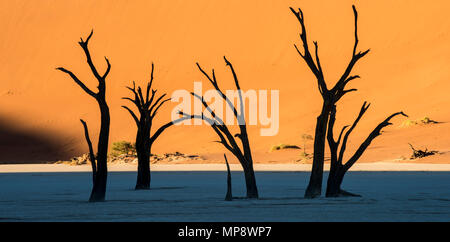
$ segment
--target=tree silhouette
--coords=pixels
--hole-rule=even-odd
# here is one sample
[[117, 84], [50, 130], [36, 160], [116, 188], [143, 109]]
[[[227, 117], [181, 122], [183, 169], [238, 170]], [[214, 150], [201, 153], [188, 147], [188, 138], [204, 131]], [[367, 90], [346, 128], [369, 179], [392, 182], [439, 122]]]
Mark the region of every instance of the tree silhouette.
[[230, 167], [226, 156], [224, 153], [224, 157], [227, 169], [227, 192], [225, 197], [225, 201], [232, 201], [232, 191], [231, 174]]
[[165, 99], [164, 98], [167, 94], [165, 93], [157, 97], [157, 90], [152, 88], [154, 76], [154, 65], [152, 62], [152, 66], [150, 80], [147, 84], [146, 93], [144, 96], [141, 87], [136, 88], [135, 82], [133, 82], [133, 87], [126, 87], [132, 92], [134, 96], [133, 98], [126, 97], [122, 98], [132, 102], [137, 107], [139, 114], [139, 118], [128, 106], [121, 106], [129, 112], [135, 122], [137, 127], [136, 142], [136, 150], [138, 158], [138, 171], [135, 189], [137, 190], [144, 189], [150, 189], [151, 176], [150, 171], [150, 160], [151, 148], [156, 139], [161, 135], [161, 133], [169, 127], [188, 118], [184, 117], [171, 121], [158, 128], [152, 135], [151, 132], [153, 121], [160, 107], [171, 98]]
[[351, 59], [343, 73], [333, 88], [329, 89], [327, 86], [321, 65], [318, 53], [318, 43], [313, 41], [315, 48], [315, 62], [309, 49], [305, 24], [303, 13], [299, 7], [298, 12], [292, 8], [290, 8], [292, 12], [296, 17], [300, 24], [301, 28], [300, 38], [303, 45], [303, 55], [295, 43], [294, 46], [300, 56], [301, 56], [315, 76], [317, 80], [318, 88], [323, 100], [322, 109], [320, 114], [317, 118], [314, 142], [314, 153], [312, 170], [309, 183], [305, 193], [305, 198], [312, 198], [320, 196], [322, 187], [323, 173], [325, 142], [329, 116], [335, 104], [347, 93], [358, 90], [356, 89], [345, 89], [347, 84], [353, 80], [360, 77], [357, 75], [350, 75], [356, 63], [370, 51], [368, 50], [361, 52], [357, 51], [358, 40], [357, 25], [358, 14], [354, 5], [352, 6], [354, 15], [355, 27], [354, 34], [355, 40]]
[[93, 34], [93, 29], [85, 41], [81, 38], [79, 44], [83, 50], [87, 59], [87, 62], [91, 71], [98, 82], [98, 92], [95, 92], [90, 89], [72, 72], [62, 67], [58, 67], [57, 69], [69, 75], [84, 91], [95, 99], [99, 105], [101, 116], [101, 123], [98, 141], [97, 156], [95, 156], [89, 136], [88, 128], [86, 123], [84, 120], [80, 120], [84, 128], [85, 136], [89, 149], [89, 157], [91, 162], [93, 174], [93, 188], [89, 200], [91, 202], [105, 201], [107, 178], [107, 156], [110, 125], [110, 117], [109, 108], [106, 102], [105, 96], [106, 88], [106, 83], [105, 81], [111, 69], [111, 65], [108, 59], [105, 57], [107, 68], [103, 75], [100, 75], [92, 61], [88, 46], [89, 41]]
[[338, 139], [336, 141], [333, 133], [336, 116], [336, 105], [333, 106], [330, 114], [330, 118], [328, 124], [328, 129], [327, 138], [331, 154], [330, 171], [327, 183], [326, 197], [351, 196], [360, 196], [345, 191], [340, 188], [345, 174], [357, 161], [375, 138], [381, 134], [381, 130], [385, 127], [391, 125], [390, 120], [397, 115], [402, 115], [406, 117], [408, 116], [402, 112], [398, 112], [391, 115], [378, 125], [376, 127], [369, 135], [350, 158], [344, 163], [343, 162], [344, 153], [347, 145], [348, 138], [370, 105], [366, 102], [364, 102], [357, 117], [348, 130], [344, 133], [344, 131], [350, 126], [344, 126], [340, 132]]
[[[219, 137], [220, 140], [215, 142], [220, 143], [238, 159], [243, 168], [245, 177], [247, 193], [247, 198], [258, 198], [258, 193], [253, 166], [253, 161], [249, 142], [245, 120], [244, 107], [242, 93], [236, 73], [231, 63], [224, 56], [225, 64], [230, 68], [239, 95], [240, 107], [240, 114], [234, 105], [219, 87], [213, 68], [211, 76], [204, 71], [198, 63], [196, 64], [201, 73], [206, 77], [233, 112], [239, 126], [239, 133], [233, 135], [223, 121], [221, 117], [218, 117], [215, 113], [204, 100], [204, 98], [195, 93], [190, 94], [199, 99], [202, 103], [206, 110], [210, 113], [212, 118], [205, 117], [204, 115], [187, 114], [180, 111], [181, 114], [187, 117], [206, 120]], [[242, 149], [238, 144], [235, 138], [239, 138], [242, 145]]]

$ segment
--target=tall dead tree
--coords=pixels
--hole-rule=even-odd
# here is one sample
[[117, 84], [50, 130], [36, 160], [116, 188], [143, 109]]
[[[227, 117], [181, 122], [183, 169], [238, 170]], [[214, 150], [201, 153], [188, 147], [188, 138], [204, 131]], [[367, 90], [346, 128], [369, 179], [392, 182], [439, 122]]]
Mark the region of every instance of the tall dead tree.
[[360, 77], [357, 75], [351, 75], [352, 70], [356, 63], [370, 51], [368, 50], [361, 52], [357, 50], [358, 41], [357, 24], [358, 14], [354, 5], [352, 6], [354, 15], [354, 27], [355, 25], [354, 35], [355, 39], [353, 49], [352, 56], [345, 70], [333, 88], [329, 89], [327, 86], [321, 65], [318, 53], [318, 42], [313, 42], [315, 49], [315, 61], [310, 51], [308, 42], [304, 16], [300, 8], [297, 11], [292, 8], [290, 8], [292, 12], [296, 17], [300, 24], [301, 28], [300, 38], [303, 45], [303, 54], [295, 44], [294, 46], [298, 53], [306, 63], [317, 79], [318, 88], [323, 100], [321, 112], [317, 118], [314, 142], [314, 153], [312, 169], [309, 183], [305, 193], [305, 198], [313, 198], [321, 195], [324, 159], [325, 143], [328, 121], [330, 113], [334, 105], [348, 92], [356, 91], [358, 89], [345, 89], [348, 83], [353, 80]]
[[[247, 128], [245, 121], [244, 106], [242, 95], [242, 93], [236, 73], [231, 63], [224, 57], [225, 63], [230, 69], [232, 73], [236, 88], [238, 92], [240, 105], [240, 109], [239, 113], [231, 100], [224, 93], [219, 87], [215, 74], [214, 69], [212, 70], [212, 74], [210, 75], [205, 72], [198, 63], [196, 63], [198, 68], [201, 72], [208, 80], [231, 109], [238, 123], [239, 128], [239, 132], [233, 135], [229, 129], [223, 121], [221, 117], [218, 117], [215, 113], [204, 100], [203, 96], [201, 96], [195, 93], [190, 93], [196, 98], [200, 100], [205, 108], [210, 113], [211, 119], [202, 114], [201, 115], [195, 114], [187, 114], [180, 111], [180, 113], [186, 117], [206, 120], [219, 137], [220, 140], [215, 142], [220, 143], [238, 159], [243, 168], [245, 178], [247, 193], [247, 198], [258, 198], [258, 193], [255, 175], [253, 167], [253, 161], [248, 137]], [[242, 147], [239, 146], [235, 138], [239, 138]]]
[[349, 136], [371, 104], [364, 102], [358, 115], [354, 122], [346, 132], [344, 131], [350, 126], [344, 126], [341, 130], [338, 138], [336, 141], [333, 133], [336, 116], [336, 105], [333, 106], [330, 114], [330, 118], [328, 124], [328, 129], [327, 138], [331, 154], [330, 171], [327, 182], [326, 197], [353, 196], [360, 196], [345, 191], [340, 188], [345, 174], [357, 161], [375, 138], [381, 134], [381, 130], [385, 127], [391, 125], [390, 120], [397, 115], [402, 115], [406, 117], [408, 116], [402, 112], [398, 112], [391, 115], [378, 125], [376, 127], [369, 135], [350, 158], [343, 164], [344, 155]]
[[95, 99], [99, 105], [101, 116], [101, 123], [98, 141], [97, 156], [95, 156], [89, 134], [86, 122], [81, 120], [84, 128], [85, 136], [89, 149], [89, 157], [91, 162], [93, 174], [93, 188], [89, 200], [91, 202], [105, 201], [107, 178], [107, 158], [110, 124], [110, 117], [109, 108], [105, 99], [106, 87], [106, 83], [105, 81], [110, 71], [111, 67], [109, 60], [105, 57], [107, 68], [103, 75], [100, 75], [92, 61], [88, 46], [89, 41], [93, 34], [92, 30], [86, 40], [80, 39], [79, 44], [83, 50], [87, 59], [87, 63], [89, 66], [91, 71], [98, 82], [98, 92], [95, 92], [90, 89], [72, 72], [62, 67], [58, 67], [57, 69], [69, 75], [84, 91]]
[[137, 107], [139, 114], [139, 118], [128, 106], [121, 106], [129, 112], [135, 122], [137, 127], [136, 142], [136, 150], [138, 158], [138, 171], [135, 189], [137, 190], [146, 189], [150, 189], [151, 176], [150, 171], [150, 163], [151, 147], [160, 134], [169, 127], [186, 119], [186, 116], [169, 122], [160, 127], [151, 135], [152, 124], [157, 112], [164, 103], [171, 99], [163, 99], [166, 95], [165, 93], [157, 97], [157, 90], [152, 88], [154, 76], [154, 65], [152, 62], [152, 66], [150, 80], [147, 84], [145, 97], [143, 94], [141, 86], [136, 89], [135, 82], [133, 82], [133, 87], [126, 87], [132, 92], [134, 96], [133, 98], [126, 97], [122, 98], [132, 102]]

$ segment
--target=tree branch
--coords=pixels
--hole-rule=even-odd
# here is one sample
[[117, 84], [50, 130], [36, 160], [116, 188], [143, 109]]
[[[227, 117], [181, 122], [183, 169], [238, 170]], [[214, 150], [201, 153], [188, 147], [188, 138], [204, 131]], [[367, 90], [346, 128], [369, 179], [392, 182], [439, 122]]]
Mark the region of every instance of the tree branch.
[[[165, 94], [161, 95], [153, 104], [152, 103], [150, 109], [148, 109], [150, 114], [151, 114], [154, 109], [159, 105], [157, 104], [161, 105], [162, 104], [167, 100], [171, 100], [169, 99], [164, 100], [161, 104], [158, 103], [167, 95]], [[151, 99], [153, 102], [153, 97]], [[147, 106], [149, 105], [144, 105]], [[156, 91], [155, 92], [156, 94]]]
[[93, 63], [88, 46], [89, 41], [91, 38], [93, 34], [93, 29], [85, 41], [81, 38], [81, 41], [80, 39], [79, 44], [82, 48], [83, 49], [86, 56], [87, 62], [93, 74], [99, 82], [99, 87], [104, 87], [105, 81], [105, 79], [108, 74], [110, 70], [111, 66], [108, 59], [105, 57], [106, 63], [107, 61], [107, 66], [108, 66], [103, 76], [100, 76], [94, 64]]
[[210, 82], [223, 99], [225, 100], [228, 105], [233, 111], [234, 116], [238, 119], [239, 115], [236, 108], [235, 107], [229, 98], [223, 93], [219, 87], [215, 76], [214, 69], [212, 71], [213, 74], [213, 78], [212, 78], [203, 70], [199, 64], [200, 63], [196, 63], [196, 64], [199, 69], [203, 74]]
[[154, 144], [153, 143], [160, 135], [165, 130], [173, 125], [188, 119], [191, 119], [191, 117], [184, 117], [171, 121], [165, 124], [158, 129], [150, 138], [150, 144]]
[[366, 139], [360, 146], [352, 157], [345, 163], [344, 168], [346, 171], [350, 169], [351, 166], [360, 158], [363, 153], [374, 139], [380, 135], [383, 128], [392, 124], [392, 123], [389, 122], [392, 118], [398, 115], [402, 115], [403, 116], [408, 117], [405, 113], [401, 112], [398, 112], [393, 114], [388, 117], [375, 128], [369, 135]]
[[[214, 120], [208, 118], [203, 115], [197, 115], [187, 114], [181, 111], [178, 113], [186, 117], [194, 118], [204, 120], [206, 120], [217, 134], [221, 140], [221, 142], [228, 150], [234, 154], [234, 155], [243, 157], [243, 155], [233, 137], [230, 132], [226, 126], [227, 125], [217, 125]], [[226, 135], [226, 140], [225, 138]]]
[[[235, 135], [235, 137], [238, 137], [241, 141], [244, 152], [245, 158], [248, 160], [252, 160], [251, 158], [251, 154], [250, 145], [248, 141], [248, 136], [246, 128], [244, 104], [242, 93], [236, 73], [231, 63], [227, 60], [225, 56], [224, 55], [224, 59], [225, 61], [227, 66], [229, 66], [231, 71], [232, 71], [234, 81], [238, 92], [240, 104], [240, 114], [238, 115], [234, 115], [236, 116], [240, 131], [240, 134]], [[236, 110], [234, 106], [230, 103], [230, 107], [233, 107], [235, 111]]]
[[103, 80], [105, 80], [109, 73], [111, 69], [111, 65], [108, 58], [106, 56], [104, 57], [107, 64], [107, 68], [103, 76], [102, 77]]
[[316, 59], [317, 65], [314, 61], [310, 52], [308, 44], [306, 27], [305, 27], [303, 14], [300, 8], [296, 11], [291, 7], [290, 9], [297, 18], [301, 26], [300, 38], [303, 44], [304, 54], [301, 53], [296, 45], [294, 46], [299, 54], [305, 61], [310, 69], [316, 77], [318, 84], [320, 93], [324, 96], [328, 91], [327, 86], [325, 82], [318, 54], [318, 46], [317, 42], [314, 42], [315, 48]]
[[98, 94], [89, 89], [84, 83], [79, 80], [77, 76], [70, 71], [62, 67], [61, 67], [56, 68], [56, 69], [68, 74], [75, 82], [77, 84], [87, 93], [96, 99]]
[[334, 166], [338, 164], [338, 159], [337, 154], [338, 144], [334, 139], [334, 126], [336, 118], [336, 107], [337, 106], [333, 105], [331, 110], [329, 119], [328, 124], [327, 138], [330, 150], [331, 158], [330, 157], [331, 165], [332, 166]]
[[139, 120], [135, 114], [131, 109], [126, 106], [121, 106], [128, 111], [131, 115], [135, 122], [138, 128], [139, 128], [140, 124]]
[[[228, 65], [232, 73], [235, 84], [236, 87], [238, 92], [240, 105], [240, 112], [239, 115], [236, 111], [236, 117], [239, 125], [242, 126], [245, 124], [245, 119], [244, 104], [242, 94], [242, 90], [241, 90], [237, 76], [233, 66], [227, 59], [224, 55], [224, 59], [227, 67]], [[230, 103], [230, 107], [236, 110], [236, 109], [233, 104], [232, 106]]]
[[160, 107], [166, 102], [171, 100], [171, 98], [167, 98], [169, 99], [166, 99], [160, 102], [160, 103], [155, 109], [151, 115], [151, 119], [153, 119], [155, 116]]
[[366, 102], [364, 102], [358, 115], [354, 122], [348, 131], [345, 133], [340, 150], [338, 160], [339, 164], [342, 164], [343, 156], [344, 156], [344, 152], [346, 148], [348, 138], [351, 133], [364, 114], [370, 106], [371, 105]]
[[151, 73], [150, 80], [147, 85], [146, 96], [146, 103], [149, 103], [149, 92], [151, 88], [154, 78], [154, 64], [152, 61]]
[[[354, 27], [355, 25], [354, 35], [355, 39], [354, 44], [352, 55], [352, 57], [346, 69], [339, 80], [333, 88], [332, 91], [335, 95], [336, 94], [344, 89], [346, 84], [352, 79], [355, 79], [353, 78], [348, 78], [353, 68], [358, 61], [360, 59], [366, 55], [370, 50], [370, 49], [367, 50], [363, 52], [360, 52], [356, 53], [359, 40], [358, 39], [357, 25], [358, 21], [358, 14], [356, 9], [354, 5], [352, 5], [352, 7], [354, 15]], [[360, 76], [355, 76], [358, 77]], [[341, 96], [342, 97], [343, 93]]]
[[95, 179], [97, 171], [96, 166], [96, 160], [93, 149], [91, 140], [90, 139], [88, 129], [86, 122], [82, 119], [80, 119], [81, 122], [84, 128], [85, 136], [89, 149], [89, 156], [93, 173], [93, 181], [95, 184]]
[[203, 96], [199, 96], [198, 94], [191, 92], [191, 95], [200, 100], [205, 108], [211, 115], [215, 122], [220, 125], [224, 124], [223, 120], [215, 114], [215, 113], [204, 100]]

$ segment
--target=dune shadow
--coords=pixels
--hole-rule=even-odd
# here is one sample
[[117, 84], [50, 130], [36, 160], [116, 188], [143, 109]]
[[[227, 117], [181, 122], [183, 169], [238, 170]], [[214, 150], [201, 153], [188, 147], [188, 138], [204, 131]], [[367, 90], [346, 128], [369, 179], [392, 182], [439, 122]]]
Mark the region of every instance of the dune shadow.
[[59, 134], [46, 130], [32, 131], [21, 128], [19, 124], [15, 124], [11, 121], [8, 121], [3, 118], [0, 118], [0, 164], [12, 164], [35, 163], [45, 163], [51, 161], [55, 161], [58, 159], [69, 159], [76, 151], [68, 151], [61, 139], [62, 138]]

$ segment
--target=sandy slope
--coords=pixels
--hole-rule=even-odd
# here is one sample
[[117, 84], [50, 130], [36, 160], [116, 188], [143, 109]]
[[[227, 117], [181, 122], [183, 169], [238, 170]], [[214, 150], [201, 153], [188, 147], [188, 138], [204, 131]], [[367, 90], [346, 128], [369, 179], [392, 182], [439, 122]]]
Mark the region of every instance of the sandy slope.
[[[203, 80], [205, 89], [208, 85], [194, 65], [197, 60], [206, 68], [215, 68], [221, 85], [224, 89], [232, 87], [232, 79], [221, 58], [226, 54], [236, 67], [243, 89], [280, 89], [280, 133], [273, 137], [259, 137], [259, 127], [251, 127], [249, 131], [256, 161], [290, 161], [297, 158], [297, 153], [289, 152], [267, 153], [271, 146], [279, 143], [300, 144], [301, 133], [312, 133], [321, 102], [313, 76], [294, 50], [293, 43], [298, 43], [299, 26], [287, 7], [291, 6], [302, 7], [305, 14], [310, 40], [319, 40], [321, 60], [330, 86], [338, 78], [349, 59], [353, 42], [352, 1], [211, 1], [204, 0], [192, 1], [114, 1], [104, 0], [92, 1], [24, 0], [20, 1], [0, 1], [0, 27], [2, 34], [0, 41], [0, 122], [0, 137], [1, 161], [15, 162], [66, 159], [87, 150], [78, 118], [87, 119], [94, 137], [98, 126], [98, 111], [95, 102], [70, 80], [53, 69], [60, 65], [70, 68], [95, 89], [95, 83], [86, 66], [82, 52], [76, 42], [94, 27], [95, 33], [90, 45], [94, 60], [100, 68], [105, 68], [103, 56], [108, 56], [113, 66], [108, 83], [108, 97], [112, 118], [111, 141], [133, 140], [135, 128], [131, 119], [121, 107], [125, 102], [119, 98], [128, 94], [124, 86], [135, 80], [142, 84], [148, 78], [150, 62], [156, 63], [156, 87], [169, 93], [177, 89], [193, 90], [193, 81]], [[355, 67], [355, 72], [363, 77], [350, 85], [360, 91], [348, 95], [339, 104], [337, 126], [352, 122], [363, 101], [368, 99], [373, 105], [354, 133], [349, 152], [379, 122], [392, 112], [404, 110], [413, 120], [427, 116], [444, 123], [427, 127], [399, 128], [402, 119], [398, 117], [384, 135], [376, 140], [360, 161], [377, 161], [410, 156], [408, 143], [445, 152], [450, 150], [450, 108], [449, 84], [450, 32], [449, 5], [447, 1], [394, 1], [359, 1], [357, 7], [360, 14], [360, 49], [371, 48], [372, 52]], [[158, 139], [153, 151], [159, 153], [176, 151], [200, 154], [211, 159], [220, 159], [224, 149], [212, 141], [217, 139], [210, 128], [204, 126], [194, 127], [174, 127]], [[157, 121], [158, 125], [168, 121], [171, 109], [175, 104], [171, 104], [161, 111]], [[448, 154], [425, 160], [431, 162], [450, 163]]]

